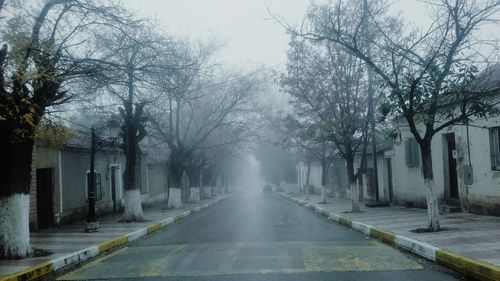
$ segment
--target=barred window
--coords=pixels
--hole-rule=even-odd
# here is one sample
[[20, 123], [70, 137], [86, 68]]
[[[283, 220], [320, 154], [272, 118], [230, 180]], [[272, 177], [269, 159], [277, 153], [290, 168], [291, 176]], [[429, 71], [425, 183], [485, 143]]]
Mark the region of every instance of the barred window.
[[420, 153], [418, 143], [415, 138], [410, 138], [405, 141], [405, 151], [406, 163], [407, 167], [419, 167], [420, 161]]
[[490, 128], [490, 150], [491, 164], [492, 170], [500, 170], [500, 127], [496, 127], [494, 128]]

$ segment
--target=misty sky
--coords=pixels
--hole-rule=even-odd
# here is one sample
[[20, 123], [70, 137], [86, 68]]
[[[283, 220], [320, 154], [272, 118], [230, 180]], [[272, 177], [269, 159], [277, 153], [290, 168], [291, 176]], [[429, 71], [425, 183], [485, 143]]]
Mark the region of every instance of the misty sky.
[[216, 36], [226, 42], [226, 46], [221, 52], [220, 57], [223, 61], [234, 64], [250, 63], [255, 64], [264, 63], [269, 66], [281, 63], [286, 60], [285, 52], [288, 42], [288, 37], [284, 32], [282, 27], [270, 20], [267, 9], [268, 5], [277, 13], [286, 17], [287, 20], [294, 21], [301, 19], [307, 7], [307, 1], [301, 0], [141, 0], [123, 0], [128, 6], [139, 10], [143, 16], [152, 16], [164, 22], [170, 34], [186, 36], [193, 38], [208, 38]]
[[[269, 19], [268, 7], [275, 13], [290, 23], [300, 22], [308, 6], [309, 0], [123, 0], [126, 6], [139, 11], [142, 16], [156, 18], [164, 23], [169, 34], [185, 36], [192, 38], [202, 38], [207, 39], [215, 36], [225, 42], [225, 48], [219, 53], [219, 58], [223, 63], [254, 66], [262, 64], [269, 66], [277, 65], [286, 61], [286, 52], [289, 39], [281, 26]], [[424, 25], [429, 22], [426, 11], [422, 3], [414, 0], [400, 0], [393, 7], [393, 12], [397, 13], [401, 12], [406, 21], [420, 25]]]

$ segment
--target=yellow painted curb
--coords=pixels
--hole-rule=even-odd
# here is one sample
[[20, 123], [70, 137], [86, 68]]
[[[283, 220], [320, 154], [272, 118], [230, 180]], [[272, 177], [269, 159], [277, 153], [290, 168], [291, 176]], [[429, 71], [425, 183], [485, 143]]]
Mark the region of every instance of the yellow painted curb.
[[181, 220], [183, 217], [181, 214], [178, 214], [174, 216], [174, 222]]
[[440, 264], [455, 270], [463, 274], [476, 279], [479, 280], [489, 281], [500, 280], [500, 267], [495, 265], [480, 261], [471, 258], [465, 257], [460, 255], [449, 251], [443, 250], [436, 250], [436, 261]]
[[395, 241], [395, 237], [396, 237], [394, 233], [381, 229], [373, 227], [370, 230], [370, 236], [374, 238], [379, 239], [386, 243], [391, 244], [393, 245]]
[[339, 224], [344, 225], [350, 227], [352, 227], [352, 221], [348, 219], [341, 217], [340, 216], [339, 223]]
[[0, 278], [1, 281], [5, 281], [32, 280], [37, 280], [46, 277], [51, 274], [54, 270], [52, 263], [47, 262], [16, 273]]
[[98, 245], [99, 253], [105, 252], [106, 251], [110, 249], [124, 244], [128, 242], [128, 237], [126, 236], [120, 236], [120, 237], [107, 241]]
[[150, 234], [155, 232], [163, 228], [163, 224], [159, 223], [152, 225], [148, 227], [147, 228], [147, 233]]

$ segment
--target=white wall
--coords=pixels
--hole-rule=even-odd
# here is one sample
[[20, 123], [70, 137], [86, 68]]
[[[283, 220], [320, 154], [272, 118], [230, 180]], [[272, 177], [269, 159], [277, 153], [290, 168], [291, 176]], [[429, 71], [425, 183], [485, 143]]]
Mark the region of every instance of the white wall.
[[[321, 183], [322, 169], [320, 164], [316, 162], [312, 162], [310, 165], [310, 175], [309, 184], [314, 186], [315, 190], [315, 192], [320, 192], [321, 188]], [[303, 162], [299, 162], [297, 166], [298, 168], [298, 173], [300, 173], [300, 186], [303, 188], [306, 183], [307, 177], [307, 164]]]
[[[396, 141], [394, 145], [394, 187], [396, 191], [395, 200], [401, 204], [411, 202], [419, 206], [426, 207], [426, 190], [422, 170], [422, 159], [419, 160], [419, 167], [407, 167], [405, 155], [405, 141], [409, 138], [413, 138], [413, 136], [407, 128], [401, 128], [401, 138]], [[444, 183], [443, 172], [442, 145], [442, 137], [438, 134], [433, 138], [432, 145], [432, 150], [433, 170], [436, 187], [436, 192], [439, 199], [443, 198]]]
[[[439, 200], [445, 199], [445, 175], [443, 151], [444, 147], [444, 134], [455, 133], [456, 148], [463, 150], [463, 158], [457, 160], [457, 169], [460, 199], [464, 207], [474, 213], [487, 213], [500, 215], [500, 171], [491, 170], [489, 127], [500, 126], [500, 118], [490, 118], [490, 119], [475, 120], [469, 128], [469, 146], [467, 144], [467, 138], [466, 127], [462, 125], [452, 127], [442, 131], [434, 136], [432, 143], [433, 171]], [[399, 203], [412, 202], [425, 207], [425, 196], [426, 192], [424, 184], [420, 161], [420, 167], [410, 168], [406, 166], [404, 141], [413, 135], [408, 130], [402, 129], [401, 134], [402, 141], [394, 144], [394, 176], [396, 197]], [[473, 170], [474, 183], [469, 186], [464, 186], [462, 168], [469, 163], [468, 148], [470, 146], [471, 163]]]

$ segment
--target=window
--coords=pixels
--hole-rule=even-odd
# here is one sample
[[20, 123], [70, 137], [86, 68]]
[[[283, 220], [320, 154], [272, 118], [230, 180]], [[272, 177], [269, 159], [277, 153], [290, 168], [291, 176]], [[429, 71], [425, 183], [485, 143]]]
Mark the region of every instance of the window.
[[[96, 200], [101, 200], [104, 196], [104, 191], [102, 187], [101, 176], [101, 174], [96, 172], [95, 174], [96, 176], [95, 182], [96, 186]], [[85, 191], [85, 196], [88, 201], [88, 187], [89, 175], [89, 171], [86, 171]]]
[[490, 128], [490, 153], [492, 170], [500, 170], [500, 127]]
[[415, 138], [410, 138], [405, 141], [405, 151], [406, 163], [407, 167], [419, 167], [420, 161], [420, 156], [418, 143]]

